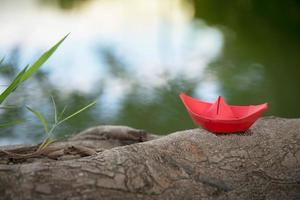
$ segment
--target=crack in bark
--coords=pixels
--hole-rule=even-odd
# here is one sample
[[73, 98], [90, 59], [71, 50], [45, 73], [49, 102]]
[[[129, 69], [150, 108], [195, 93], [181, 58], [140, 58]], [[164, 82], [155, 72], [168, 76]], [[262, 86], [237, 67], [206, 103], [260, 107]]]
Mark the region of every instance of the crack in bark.
[[300, 180], [283, 179], [275, 178], [269, 175], [264, 171], [260, 170], [256, 170], [258, 171], [254, 171], [251, 173], [255, 176], [257, 176], [263, 179], [268, 181], [269, 182], [277, 184], [284, 184], [295, 185], [299, 185], [300, 187]]

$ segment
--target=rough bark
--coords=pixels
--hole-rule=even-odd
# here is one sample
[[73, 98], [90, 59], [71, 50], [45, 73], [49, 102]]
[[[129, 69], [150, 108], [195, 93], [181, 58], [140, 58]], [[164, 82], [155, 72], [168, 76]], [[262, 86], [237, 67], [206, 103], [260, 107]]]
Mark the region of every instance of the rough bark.
[[[0, 164], [0, 199], [120, 199], [124, 200], [131, 199], [224, 199], [300, 199], [300, 119], [265, 118], [260, 120], [246, 134], [214, 135], [200, 128], [177, 132], [161, 137], [149, 134], [139, 130], [118, 126], [119, 127], [107, 126], [89, 129], [65, 141], [55, 143], [50, 146], [57, 153], [53, 158], [47, 154], [31, 158], [12, 160], [9, 155], [2, 154], [2, 161], [10, 162]], [[8, 152], [32, 151], [35, 146], [18, 149], [1, 148]]]

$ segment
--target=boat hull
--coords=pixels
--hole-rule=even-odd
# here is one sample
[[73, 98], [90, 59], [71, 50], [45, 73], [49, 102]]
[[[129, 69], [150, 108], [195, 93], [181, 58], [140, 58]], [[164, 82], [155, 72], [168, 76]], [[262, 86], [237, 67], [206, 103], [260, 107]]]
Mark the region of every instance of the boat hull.
[[248, 130], [255, 122], [261, 115], [262, 114], [257, 113], [256, 115], [249, 117], [245, 119], [230, 121], [219, 121], [202, 118], [193, 114], [194, 113], [189, 113], [189, 114], [193, 121], [197, 126], [200, 126], [205, 129], [211, 132], [216, 133], [235, 133], [244, 132]]
[[194, 123], [199, 126], [211, 132], [216, 133], [236, 133], [243, 132], [247, 131], [264, 112], [267, 108], [267, 103], [263, 104], [254, 106], [229, 106], [235, 116], [233, 117], [225, 117], [221, 115], [223, 114], [212, 116], [207, 116], [208, 111], [213, 105], [213, 104], [205, 102], [200, 101], [192, 98], [184, 94], [180, 94], [180, 97], [190, 116]]

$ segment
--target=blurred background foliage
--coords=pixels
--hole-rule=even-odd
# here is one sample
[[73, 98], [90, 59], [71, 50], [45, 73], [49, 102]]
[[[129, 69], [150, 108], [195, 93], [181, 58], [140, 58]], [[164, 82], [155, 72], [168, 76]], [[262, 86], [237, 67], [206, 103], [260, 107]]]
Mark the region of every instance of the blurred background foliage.
[[[69, 55], [70, 59], [83, 58], [85, 54], [62, 49], [53, 55], [52, 59], [58, 62], [51, 62], [24, 85], [19, 88], [6, 102], [6, 106], [14, 105], [13, 109], [0, 108], [0, 121], [9, 121], [15, 119], [24, 119], [27, 123], [0, 130], [0, 144], [29, 143], [40, 140], [42, 130], [38, 122], [25, 110], [23, 105], [30, 105], [38, 109], [51, 121], [53, 114], [50, 95], [54, 97], [60, 110], [67, 104], [67, 112], [75, 111], [93, 100], [98, 99], [98, 105], [84, 112], [79, 116], [68, 121], [58, 131], [58, 136], [62, 138], [91, 126], [102, 124], [122, 124], [161, 134], [194, 127], [178, 97], [180, 91], [211, 102], [219, 95], [224, 96], [228, 103], [243, 105], [269, 102], [269, 109], [266, 115], [274, 115], [282, 117], [300, 117], [300, 57], [300, 2], [295, 0], [282, 1], [260, 0], [235, 0], [228, 2], [213, 0], [193, 0], [159, 1], [155, 5], [154, 12], [149, 16], [143, 16], [149, 8], [146, 0], [139, 0], [140, 15], [136, 15], [133, 21], [128, 21], [124, 13], [122, 40], [119, 39], [120, 35], [109, 34], [111, 38], [94, 36], [97, 40], [92, 38], [87, 48], [92, 50], [96, 58], [94, 67], [100, 69], [99, 75], [94, 78], [87, 76], [76, 70], [70, 72], [71, 67], [62, 57]], [[76, 12], [101, 12], [101, 6], [109, 2], [114, 2], [113, 7], [120, 6], [123, 13], [132, 11], [125, 3], [133, 4], [137, 1], [98, 0], [94, 7], [95, 0], [38, 0], [31, 4], [52, 9], [48, 12], [62, 18], [61, 13], [68, 13], [68, 19], [73, 19]], [[24, 52], [21, 39], [12, 39], [12, 46], [0, 40], [0, 57], [5, 54], [5, 60], [0, 67], [0, 82], [3, 86], [16, 75], [24, 63], [22, 56]], [[79, 40], [72, 39], [72, 34], [76, 35], [84, 24], [79, 20], [74, 26], [80, 27], [71, 33], [69, 48], [80, 49], [80, 42], [86, 40], [88, 33], [94, 30], [85, 30], [78, 36]], [[155, 30], [156, 44], [156, 54], [152, 55], [152, 46], [147, 46], [147, 41], [153, 41], [148, 36], [149, 18], [154, 20], [158, 24]], [[80, 90], [81, 81], [71, 87], [65, 84], [80, 79], [93, 80], [91, 90]], [[104, 22], [92, 26], [105, 30], [101, 25], [112, 23], [116, 20], [114, 14], [106, 14]], [[127, 30], [138, 31], [138, 36], [127, 37]], [[81, 69], [87, 69], [89, 64], [80, 62]], [[13, 12], [15, 6], [5, 7]], [[56, 72], [64, 75], [58, 77], [53, 75]], [[210, 40], [211, 35], [221, 35]], [[39, 53], [41, 49], [37, 48], [33, 52]], [[146, 23], [145, 27], [140, 27], [140, 23]], [[112, 27], [112, 33], [119, 32]], [[8, 2], [1, 0], [0, 5]], [[94, 22], [102, 21], [96, 18]], [[182, 37], [180, 31], [185, 32]], [[66, 33], [64, 31], [58, 38]], [[58, 71], [56, 65], [60, 65]], [[11, 26], [17, 25], [12, 22]], [[123, 48], [124, 43], [127, 48]]]

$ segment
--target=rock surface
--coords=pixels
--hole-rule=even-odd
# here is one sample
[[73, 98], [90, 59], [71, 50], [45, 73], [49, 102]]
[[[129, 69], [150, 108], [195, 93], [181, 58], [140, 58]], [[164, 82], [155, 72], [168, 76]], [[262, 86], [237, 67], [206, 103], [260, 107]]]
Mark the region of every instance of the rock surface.
[[[176, 199], [180, 200], [189, 199], [300, 199], [300, 119], [286, 119], [270, 117], [260, 119], [247, 133], [241, 134], [215, 135], [199, 128], [177, 132], [161, 137], [150, 134], [143, 131], [122, 126], [102, 126], [89, 129], [67, 140], [52, 144], [48, 147], [56, 150], [52, 152], [61, 152], [54, 159], [47, 154], [16, 161], [6, 154], [1, 154], [3, 162], [0, 166], [0, 199], [145, 199]], [[30, 151], [36, 147], [32, 146], [21, 149], [13, 149], [5, 148], [5, 151], [13, 152]]]

